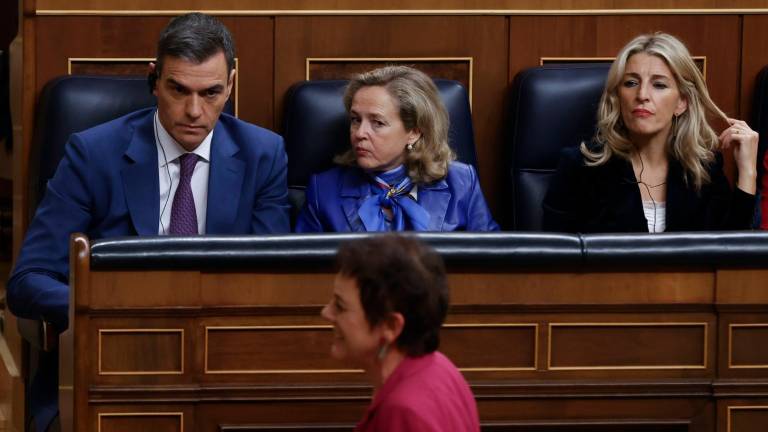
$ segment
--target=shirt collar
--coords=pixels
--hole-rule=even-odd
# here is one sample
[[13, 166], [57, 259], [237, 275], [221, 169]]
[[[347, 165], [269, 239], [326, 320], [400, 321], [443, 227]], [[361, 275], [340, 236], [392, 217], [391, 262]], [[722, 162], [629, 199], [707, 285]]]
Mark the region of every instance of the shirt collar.
[[[164, 152], [164, 158], [159, 161], [159, 166], [164, 167], [167, 163], [175, 160], [180, 156], [188, 152], [166, 131], [158, 117], [158, 113], [156, 110], [154, 117], [154, 121], [156, 133], [157, 143], [161, 147]], [[213, 129], [205, 138], [199, 146], [192, 152], [198, 155], [200, 159], [209, 163]]]

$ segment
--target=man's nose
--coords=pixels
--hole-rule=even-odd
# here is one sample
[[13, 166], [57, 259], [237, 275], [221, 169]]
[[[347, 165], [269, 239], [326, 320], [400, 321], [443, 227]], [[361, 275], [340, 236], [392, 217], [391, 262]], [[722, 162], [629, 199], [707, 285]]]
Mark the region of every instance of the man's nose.
[[202, 102], [200, 96], [196, 95], [197, 94], [192, 94], [188, 99], [186, 105], [186, 113], [188, 117], [195, 119], [201, 116], [202, 112]]

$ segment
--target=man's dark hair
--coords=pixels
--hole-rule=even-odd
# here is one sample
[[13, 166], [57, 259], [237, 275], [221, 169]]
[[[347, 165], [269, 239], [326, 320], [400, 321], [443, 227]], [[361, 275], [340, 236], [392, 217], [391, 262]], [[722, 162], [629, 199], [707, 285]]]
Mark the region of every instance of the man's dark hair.
[[162, 32], [158, 41], [156, 59], [156, 73], [158, 77], [161, 73], [164, 61], [167, 56], [182, 58], [190, 62], [201, 63], [219, 52], [223, 52], [227, 61], [228, 73], [235, 68], [235, 48], [233, 39], [228, 29], [217, 18], [201, 13], [190, 13], [173, 18]]
[[448, 287], [444, 263], [441, 257], [433, 250], [413, 237], [389, 234], [372, 236], [361, 240], [352, 241], [341, 245], [337, 255], [337, 264], [339, 273], [356, 281], [359, 289], [361, 302], [368, 322], [372, 327], [383, 321], [391, 313], [398, 312], [404, 316], [404, 328], [395, 343], [410, 356], [418, 356], [435, 351], [439, 345], [439, 331], [447, 313], [448, 305]]

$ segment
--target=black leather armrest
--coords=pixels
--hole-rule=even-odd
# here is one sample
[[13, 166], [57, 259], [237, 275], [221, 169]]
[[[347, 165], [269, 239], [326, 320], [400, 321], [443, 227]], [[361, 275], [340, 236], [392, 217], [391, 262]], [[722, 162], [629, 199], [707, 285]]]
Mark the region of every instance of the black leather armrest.
[[[343, 233], [320, 233], [316, 234], [298, 234], [251, 236], [133, 237], [94, 240], [91, 245], [90, 269], [99, 270], [142, 269], [253, 269], [257, 268], [284, 269], [313, 268], [332, 269], [339, 243], [375, 234]], [[569, 234], [547, 233], [469, 233], [456, 232], [452, 233], [430, 233], [412, 234], [434, 247], [449, 265], [468, 265], [477, 268], [527, 269], [532, 267], [577, 266], [582, 264], [582, 248], [579, 236]]]

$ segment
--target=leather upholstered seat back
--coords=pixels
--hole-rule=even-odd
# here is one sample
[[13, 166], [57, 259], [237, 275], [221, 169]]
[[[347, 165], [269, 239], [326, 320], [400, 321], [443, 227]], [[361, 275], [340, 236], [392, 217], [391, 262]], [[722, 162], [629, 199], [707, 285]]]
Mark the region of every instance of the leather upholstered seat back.
[[36, 121], [31, 150], [29, 170], [30, 215], [34, 215], [34, 210], [44, 194], [47, 181], [52, 177], [64, 153], [64, 148], [71, 134], [90, 128], [138, 109], [155, 105], [155, 98], [149, 91], [146, 77], [134, 76], [86, 76], [70, 75], [56, 78], [47, 83], [43, 89], [37, 106]]
[[507, 136], [507, 158], [506, 162], [509, 194], [506, 206], [507, 223], [513, 230], [540, 230], [542, 213], [541, 204], [559, 161], [560, 150], [567, 146], [575, 146], [592, 137], [595, 129], [597, 108], [610, 64], [597, 63], [583, 64], [556, 64], [522, 70], [515, 78], [510, 99], [510, 112]]
[[[156, 97], [150, 93], [146, 76], [97, 76], [72, 75], [54, 78], [43, 89], [37, 106], [36, 121], [31, 150], [29, 170], [30, 216], [34, 214], [35, 209], [42, 198], [47, 182], [53, 175], [64, 153], [64, 147], [72, 133], [76, 133], [140, 109], [156, 105]], [[232, 113], [232, 105], [229, 101], [225, 107], [225, 112]]]
[[[286, 98], [283, 135], [285, 140], [288, 157], [288, 183], [294, 214], [300, 209], [304, 199], [303, 193], [310, 176], [333, 167], [332, 157], [345, 151], [349, 145], [349, 121], [343, 102], [343, 96], [348, 80], [326, 80], [324, 81], [306, 81], [295, 84], [289, 91]], [[450, 116], [449, 144], [455, 152], [459, 161], [476, 166], [476, 158], [473, 129], [468, 95], [465, 88], [456, 81], [436, 79], [435, 83]]]

